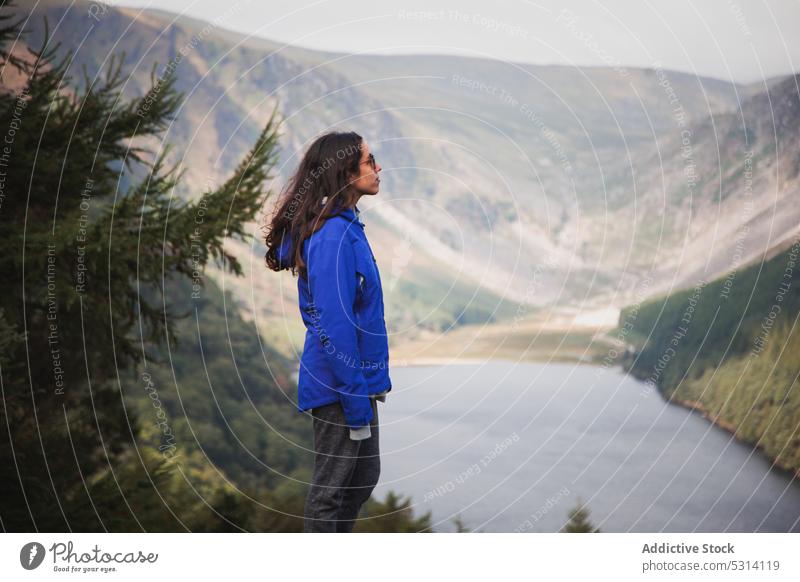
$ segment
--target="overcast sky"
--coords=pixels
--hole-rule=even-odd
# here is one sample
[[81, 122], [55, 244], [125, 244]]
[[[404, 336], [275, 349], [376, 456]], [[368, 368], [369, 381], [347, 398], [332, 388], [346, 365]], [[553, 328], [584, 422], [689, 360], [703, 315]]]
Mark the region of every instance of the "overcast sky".
[[461, 54], [530, 63], [653, 67], [653, 65], [743, 82], [800, 71], [800, 0], [602, 0], [535, 0], [383, 1], [323, 0], [111, 0], [112, 5], [160, 8], [212, 21], [222, 27], [300, 46], [340, 52], [363, 52], [387, 54], [416, 53]]

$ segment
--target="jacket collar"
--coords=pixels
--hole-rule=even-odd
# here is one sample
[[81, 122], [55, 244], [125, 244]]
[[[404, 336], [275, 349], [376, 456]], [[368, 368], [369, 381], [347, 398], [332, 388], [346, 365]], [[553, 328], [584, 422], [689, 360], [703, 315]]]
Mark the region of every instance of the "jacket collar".
[[338, 215], [343, 217], [352, 222], [356, 222], [363, 227], [364, 223], [360, 219], [360, 212], [356, 205], [355, 209], [350, 207], [346, 207], [341, 209], [338, 213]]

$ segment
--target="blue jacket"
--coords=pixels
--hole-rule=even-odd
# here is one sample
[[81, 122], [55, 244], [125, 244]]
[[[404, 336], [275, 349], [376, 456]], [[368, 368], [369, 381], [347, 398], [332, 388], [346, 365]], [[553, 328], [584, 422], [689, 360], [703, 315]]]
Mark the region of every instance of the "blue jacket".
[[[352, 428], [368, 425], [373, 417], [370, 396], [390, 390], [388, 339], [385, 324], [382, 286], [377, 264], [365, 234], [363, 225], [353, 208], [344, 208], [302, 243], [302, 255], [307, 267], [307, 280], [298, 276], [298, 292], [300, 313], [306, 328], [304, 348], [300, 363], [298, 386], [298, 409], [302, 411], [336, 402], [341, 403], [348, 426]], [[279, 258], [287, 263], [290, 259], [291, 239], [287, 237], [280, 249]]]

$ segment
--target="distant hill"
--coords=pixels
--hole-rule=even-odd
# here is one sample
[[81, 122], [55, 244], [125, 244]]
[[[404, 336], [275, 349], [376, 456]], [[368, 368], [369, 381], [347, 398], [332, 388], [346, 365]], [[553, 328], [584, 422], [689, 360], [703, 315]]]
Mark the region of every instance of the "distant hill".
[[[617, 224], [635, 223], [637, 234], [631, 247], [632, 263], [641, 272], [647, 272], [654, 282], [649, 292], [662, 293], [693, 286], [700, 278], [708, 280], [756, 260], [800, 233], [800, 208], [795, 202], [800, 191], [800, 76], [793, 76], [770, 84], [748, 98], [742, 98], [741, 107], [734, 111], [717, 113], [705, 119], [679, 127], [657, 143], [640, 148], [634, 164], [638, 195], [634, 207], [629, 204], [612, 213], [610, 220]], [[609, 178], [611, 197], [616, 200], [625, 199], [625, 179]]]

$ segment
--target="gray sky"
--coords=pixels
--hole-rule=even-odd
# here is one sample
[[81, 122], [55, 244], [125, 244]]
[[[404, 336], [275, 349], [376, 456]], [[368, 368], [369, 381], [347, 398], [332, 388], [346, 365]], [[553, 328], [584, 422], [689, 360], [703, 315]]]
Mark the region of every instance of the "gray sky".
[[412, 1], [295, 0], [111, 0], [112, 5], [160, 8], [216, 22], [222, 27], [300, 46], [340, 52], [363, 52], [387, 54], [419, 53], [456, 54], [488, 57], [530, 63], [652, 67], [656, 62], [662, 67], [743, 82], [800, 71], [800, 0], [605, 0], [601, 3], [593, 0], [492, 0]]

